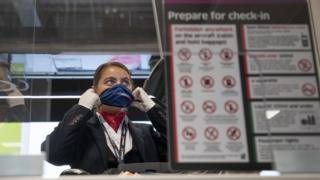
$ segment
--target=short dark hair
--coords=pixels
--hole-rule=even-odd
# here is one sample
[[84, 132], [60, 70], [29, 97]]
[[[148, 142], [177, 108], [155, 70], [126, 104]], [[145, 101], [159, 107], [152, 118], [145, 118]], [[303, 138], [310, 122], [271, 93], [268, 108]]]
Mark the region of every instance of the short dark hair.
[[130, 79], [132, 82], [131, 78], [131, 74], [129, 69], [123, 64], [119, 62], [114, 61], [110, 61], [100, 65], [96, 70], [94, 74], [93, 81], [93, 85], [96, 86], [98, 85], [99, 79], [100, 81], [102, 71], [107, 68], [113, 66], [118, 67], [122, 69], [128, 73], [130, 77]]

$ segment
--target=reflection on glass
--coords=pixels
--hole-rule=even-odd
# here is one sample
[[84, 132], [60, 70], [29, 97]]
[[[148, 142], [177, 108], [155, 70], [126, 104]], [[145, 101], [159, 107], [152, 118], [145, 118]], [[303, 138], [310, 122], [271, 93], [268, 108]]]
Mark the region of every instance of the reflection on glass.
[[[136, 54], [121, 54], [111, 55], [107, 53], [89, 53], [79, 52], [77, 53], [70, 53], [48, 54], [12, 54], [11, 60], [17, 67], [17, 64], [24, 65], [23, 74], [28, 75], [52, 75], [56, 76], [63, 75], [92, 75], [98, 65], [106, 62], [110, 60], [116, 59], [122, 63], [135, 75], [143, 74], [146, 75], [149, 73], [150, 68], [148, 63], [150, 58], [150, 54], [146, 53]], [[22, 73], [18, 71], [15, 75], [20, 73]]]
[[273, 118], [278, 114], [280, 113], [280, 110], [266, 110], [266, 116], [267, 120], [269, 120]]
[[[150, 69], [148, 65], [150, 54], [158, 51], [151, 1], [146, 0], [138, 1], [127, 0], [107, 1], [70, 1], [58, 0], [54, 1], [14, 0], [0, 0], [0, 53], [7, 53], [3, 61], [5, 65], [0, 72], [0, 122], [7, 122], [0, 125], [0, 154], [8, 154], [13, 151], [17, 154], [24, 152], [29, 153], [33, 152], [40, 153], [40, 144], [48, 133], [56, 126], [56, 122], [49, 121], [60, 121], [64, 113], [70, 106], [78, 101], [78, 96], [83, 93], [84, 88], [92, 85], [91, 78], [96, 67], [100, 64], [116, 57], [130, 69], [136, 85], [141, 85], [149, 73]], [[145, 116], [137, 116], [137, 120], [145, 120]], [[10, 150], [1, 149], [5, 146], [14, 148]], [[29, 120], [33, 123], [20, 123]], [[13, 121], [20, 121], [14, 124]]]
[[[17, 86], [17, 85], [13, 83], [11, 78], [10, 75], [9, 64], [8, 64], [4, 62], [0, 62], [0, 122], [5, 122], [28, 121], [28, 115], [26, 107], [24, 98], [20, 90], [19, 89], [20, 85]], [[23, 86], [22, 90], [24, 90], [28, 89], [28, 84], [24, 81], [16, 81], [20, 84], [24, 84], [21, 86]]]
[[3, 154], [20, 154], [21, 148], [21, 127], [21, 123], [8, 123], [0, 122], [0, 155]]

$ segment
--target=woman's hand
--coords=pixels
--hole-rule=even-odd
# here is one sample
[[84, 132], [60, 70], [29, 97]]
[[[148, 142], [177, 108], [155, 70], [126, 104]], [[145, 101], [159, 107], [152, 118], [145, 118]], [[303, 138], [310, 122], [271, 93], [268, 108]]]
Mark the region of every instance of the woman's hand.
[[141, 87], [137, 87], [132, 93], [134, 97], [134, 100], [132, 104], [131, 105], [138, 108], [140, 110], [146, 112], [152, 108], [155, 104], [154, 102], [149, 96]]
[[89, 88], [87, 91], [82, 94], [79, 100], [78, 104], [87, 108], [91, 110], [93, 109], [93, 107], [100, 105], [100, 99], [98, 95], [93, 88]]

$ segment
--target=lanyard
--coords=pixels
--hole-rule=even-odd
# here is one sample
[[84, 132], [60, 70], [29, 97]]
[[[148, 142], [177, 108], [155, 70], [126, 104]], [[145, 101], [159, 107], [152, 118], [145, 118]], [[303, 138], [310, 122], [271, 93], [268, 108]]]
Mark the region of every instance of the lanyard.
[[126, 117], [124, 119], [122, 125], [121, 132], [120, 147], [118, 148], [114, 141], [109, 134], [106, 129], [102, 122], [101, 117], [102, 116], [98, 115], [100, 122], [104, 131], [107, 135], [112, 147], [114, 151], [114, 155], [115, 155], [119, 163], [122, 163], [124, 159], [125, 150], [126, 140], [126, 136], [128, 127], [128, 121]]

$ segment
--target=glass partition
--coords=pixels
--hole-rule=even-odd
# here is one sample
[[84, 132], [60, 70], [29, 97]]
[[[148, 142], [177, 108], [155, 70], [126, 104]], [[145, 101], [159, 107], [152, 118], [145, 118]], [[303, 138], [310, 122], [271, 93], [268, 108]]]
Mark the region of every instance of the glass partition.
[[[63, 118], [64, 114], [75, 104], [77, 104], [82, 93], [92, 86], [92, 80], [95, 69], [102, 63], [115, 60], [122, 62], [131, 72], [135, 86], [144, 86], [146, 80], [153, 71], [159, 77], [154, 79], [166, 101], [168, 110], [168, 141], [171, 167], [176, 170], [244, 170], [257, 171], [274, 168], [273, 164], [279, 157], [279, 152], [307, 151], [320, 152], [319, 59], [315, 40], [314, 31], [320, 31], [312, 25], [314, 17], [310, 16], [310, 1], [300, 0], [259, 0], [233, 0], [227, 1], [209, 0], [74, 0], [0, 0], [0, 155], [41, 155], [40, 145]], [[130, 120], [140, 123], [150, 123], [145, 114], [135, 108], [129, 108], [128, 115]], [[67, 166], [58, 167], [46, 162], [43, 173], [51, 177], [59, 176], [61, 171], [71, 167]], [[154, 69], [154, 55], [164, 57], [164, 63], [160, 67], [161, 71]]]
[[[110, 61], [120, 61], [130, 70], [135, 86], [143, 86], [145, 80], [150, 74], [152, 62], [150, 60], [152, 55], [159, 55], [157, 43], [155, 26], [151, 1], [145, 0], [117, 0], [105, 1], [95, 0], [91, 1], [75, 0], [5, 0], [0, 2], [0, 145], [0, 155], [23, 155], [40, 154], [40, 146], [46, 137], [63, 118], [65, 112], [78, 102], [81, 94], [92, 86], [92, 80], [95, 69], [101, 64]], [[134, 108], [130, 108], [128, 114], [131, 120], [149, 123], [145, 114]], [[45, 163], [44, 174], [58, 176], [61, 171], [69, 167], [58, 167]]]
[[278, 163], [293, 162], [297, 163], [287, 163], [285, 170], [292, 168], [299, 172], [298, 167], [308, 167], [302, 163], [311, 162], [312, 156], [320, 152], [319, 134], [320, 130], [319, 121], [319, 63], [317, 46], [313, 32], [319, 30], [315, 29], [310, 16], [309, 1], [300, 0], [288, 1], [265, 1], [235, 0], [229, 1], [207, 0], [163, 0], [161, 6], [162, 10], [160, 15], [166, 60], [169, 101], [169, 138], [171, 158], [170, 163], [172, 168], [190, 170], [252, 170], [273, 169]]

